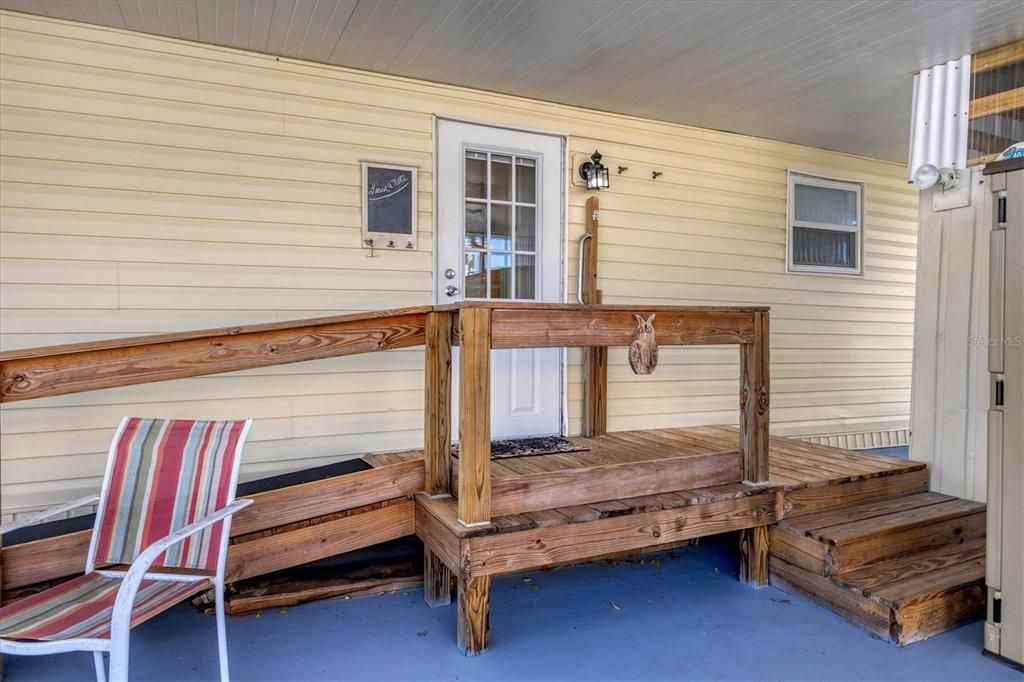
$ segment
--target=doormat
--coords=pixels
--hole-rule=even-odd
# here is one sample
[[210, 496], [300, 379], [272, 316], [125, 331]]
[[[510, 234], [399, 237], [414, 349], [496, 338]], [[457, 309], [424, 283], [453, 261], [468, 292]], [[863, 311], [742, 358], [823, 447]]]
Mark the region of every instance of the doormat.
[[[495, 440], [491, 442], [491, 458], [496, 459], [588, 451], [589, 447], [574, 442], [566, 438], [554, 436], [548, 437], [539, 437], [503, 440]], [[459, 454], [459, 447], [457, 443], [452, 448], [452, 455], [457, 458]]]

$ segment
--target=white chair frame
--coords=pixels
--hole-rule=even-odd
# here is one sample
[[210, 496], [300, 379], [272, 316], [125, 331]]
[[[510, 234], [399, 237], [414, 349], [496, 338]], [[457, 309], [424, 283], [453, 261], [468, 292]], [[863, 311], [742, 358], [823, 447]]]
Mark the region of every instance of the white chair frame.
[[[107, 682], [103, 652], [110, 652], [110, 682], [127, 682], [128, 678], [131, 619], [135, 598], [143, 580], [189, 582], [209, 580], [208, 576], [148, 571], [155, 560], [167, 549], [218, 522], [224, 521], [214, 582], [220, 678], [222, 682], [229, 682], [224, 599], [224, 576], [232, 515], [253, 503], [251, 499], [229, 500], [229, 504], [219, 510], [183, 527], [149, 546], [139, 554], [127, 570], [96, 570], [105, 577], [121, 578], [122, 582], [118, 590], [111, 616], [111, 638], [80, 638], [52, 641], [27, 641], [0, 639], [0, 654], [23, 655], [41, 655], [79, 651], [93, 651], [97, 682]], [[102, 523], [103, 504], [108, 495], [116, 447], [128, 422], [127, 417], [122, 420], [112, 440], [100, 495], [86, 497], [33, 515], [0, 527], [0, 534], [23, 527], [85, 505], [99, 503], [85, 567], [85, 574], [95, 571], [96, 543]], [[236, 448], [230, 482], [232, 497], [236, 486], [242, 453], [252, 422], [246, 420]]]

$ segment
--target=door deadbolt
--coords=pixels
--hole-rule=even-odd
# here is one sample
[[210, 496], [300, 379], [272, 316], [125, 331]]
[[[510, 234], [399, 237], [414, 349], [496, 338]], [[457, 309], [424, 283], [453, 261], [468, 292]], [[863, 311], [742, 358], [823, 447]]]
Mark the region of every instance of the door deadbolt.
[[455, 278], [457, 273], [454, 269], [448, 268], [443, 272], [445, 279], [451, 280]]

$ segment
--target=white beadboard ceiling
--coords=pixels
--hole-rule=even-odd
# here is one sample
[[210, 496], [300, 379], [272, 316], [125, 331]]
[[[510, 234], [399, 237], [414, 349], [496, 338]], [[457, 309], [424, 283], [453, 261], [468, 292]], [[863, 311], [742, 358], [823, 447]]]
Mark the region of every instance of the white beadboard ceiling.
[[458, 0], [0, 0], [0, 8], [499, 92], [798, 143], [899, 161], [907, 159], [913, 72], [955, 58], [1024, 37], [1024, 1], [886, 1]]

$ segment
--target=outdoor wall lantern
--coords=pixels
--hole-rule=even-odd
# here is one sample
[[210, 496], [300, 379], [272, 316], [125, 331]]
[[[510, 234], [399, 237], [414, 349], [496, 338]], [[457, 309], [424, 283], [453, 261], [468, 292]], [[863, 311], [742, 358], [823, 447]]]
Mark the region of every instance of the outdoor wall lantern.
[[609, 171], [601, 162], [602, 156], [596, 149], [589, 161], [582, 163], [579, 168], [579, 174], [586, 182], [586, 186], [587, 190], [598, 190], [610, 188]]

